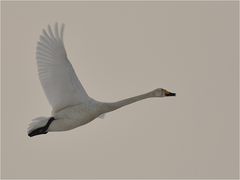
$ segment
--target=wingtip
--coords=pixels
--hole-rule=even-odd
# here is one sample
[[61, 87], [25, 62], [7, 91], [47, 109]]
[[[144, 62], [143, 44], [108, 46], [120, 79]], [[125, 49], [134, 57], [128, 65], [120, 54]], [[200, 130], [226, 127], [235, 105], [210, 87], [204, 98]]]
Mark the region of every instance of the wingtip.
[[46, 28], [43, 28], [42, 31], [42, 35], [48, 38], [49, 39], [61, 39], [59, 40], [63, 41], [63, 37], [65, 26], [65, 24], [63, 23], [59, 23], [57, 20], [53, 25], [49, 24], [47, 24]]

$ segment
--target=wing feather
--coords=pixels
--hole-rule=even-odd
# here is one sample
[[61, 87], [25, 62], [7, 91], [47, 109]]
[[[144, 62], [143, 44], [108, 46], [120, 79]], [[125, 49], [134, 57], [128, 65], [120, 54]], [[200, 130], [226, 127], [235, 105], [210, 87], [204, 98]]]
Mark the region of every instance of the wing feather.
[[60, 34], [60, 38], [63, 42], [63, 38], [64, 26], [66, 25], [62, 24]]
[[59, 110], [67, 106], [70, 106], [86, 102], [89, 98], [85, 90], [82, 85], [78, 79], [72, 66], [69, 60], [68, 60], [63, 41], [63, 37], [64, 25], [61, 25], [60, 30], [57, 23], [56, 23], [53, 31], [50, 25], [48, 25], [47, 30], [43, 29], [42, 35], [40, 35], [40, 39], [38, 43], [37, 42], [36, 55], [37, 63], [39, 78], [45, 93], [49, 102], [53, 108], [53, 112]]

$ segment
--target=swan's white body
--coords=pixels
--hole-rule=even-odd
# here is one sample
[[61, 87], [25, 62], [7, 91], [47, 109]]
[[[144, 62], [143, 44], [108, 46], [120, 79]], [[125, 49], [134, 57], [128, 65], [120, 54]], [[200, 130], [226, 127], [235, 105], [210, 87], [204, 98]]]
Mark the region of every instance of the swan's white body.
[[51, 131], [61, 131], [70, 130], [74, 128], [78, 127], [87, 123], [93, 120], [99, 116], [103, 110], [102, 107], [101, 103], [99, 103], [93, 100], [91, 100], [83, 104], [81, 104], [73, 106], [67, 107], [59, 111], [52, 113], [52, 116], [56, 119], [58, 120], [54, 121], [53, 121], [48, 130]]
[[40, 35], [40, 40], [37, 46], [36, 56], [39, 75], [39, 78], [46, 96], [53, 109], [52, 112], [52, 118], [50, 122], [49, 117], [40, 117], [33, 120], [29, 127], [28, 132], [32, 136], [40, 134], [44, 134], [51, 131], [63, 131], [70, 130], [85, 124], [91, 121], [105, 113], [146, 98], [155, 97], [174, 96], [175, 94], [162, 89], [157, 89], [148, 93], [113, 103], [106, 103], [97, 101], [89, 97], [82, 85], [78, 79], [70, 62], [67, 57], [63, 41], [63, 35], [64, 25], [61, 26], [61, 29], [58, 28], [58, 24], [56, 23], [53, 31], [49, 25], [48, 27], [48, 32], [44, 30], [42, 35]]

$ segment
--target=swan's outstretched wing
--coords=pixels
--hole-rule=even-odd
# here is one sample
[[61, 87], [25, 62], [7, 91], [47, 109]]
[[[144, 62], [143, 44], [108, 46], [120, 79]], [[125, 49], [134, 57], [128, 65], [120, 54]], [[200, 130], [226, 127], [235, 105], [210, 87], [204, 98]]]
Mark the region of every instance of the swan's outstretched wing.
[[63, 24], [59, 30], [57, 22], [53, 29], [48, 25], [48, 29], [43, 31], [42, 35], [40, 35], [40, 39], [37, 45], [36, 56], [39, 76], [42, 86], [50, 104], [52, 105], [54, 112], [68, 106], [74, 105], [85, 102], [89, 98], [86, 92], [77, 77], [71, 64], [68, 59], [64, 46], [63, 39], [63, 34], [64, 26]]

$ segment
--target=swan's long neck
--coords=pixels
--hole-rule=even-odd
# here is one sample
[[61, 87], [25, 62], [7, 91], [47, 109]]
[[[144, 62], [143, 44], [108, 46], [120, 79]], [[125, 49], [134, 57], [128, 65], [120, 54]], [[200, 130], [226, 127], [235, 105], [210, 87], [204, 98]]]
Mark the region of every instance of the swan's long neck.
[[147, 98], [153, 97], [153, 96], [152, 92], [148, 92], [150, 93], [147, 93], [140, 95], [129, 98], [115, 102], [111, 103], [104, 103], [105, 105], [105, 111], [108, 112], [113, 111], [122, 107], [136, 102]]

